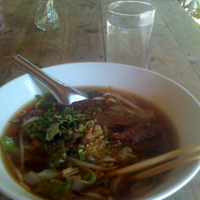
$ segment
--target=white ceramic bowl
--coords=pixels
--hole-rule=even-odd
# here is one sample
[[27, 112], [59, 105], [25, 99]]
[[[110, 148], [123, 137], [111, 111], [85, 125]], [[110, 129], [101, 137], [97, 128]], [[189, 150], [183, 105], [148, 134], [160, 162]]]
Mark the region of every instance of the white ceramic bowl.
[[[132, 92], [154, 103], [166, 112], [176, 125], [176, 126], [180, 135], [181, 148], [195, 143], [200, 140], [200, 134], [198, 134], [200, 129], [200, 104], [191, 94], [178, 84], [163, 76], [150, 71], [126, 65], [106, 63], [75, 63], [73, 64], [66, 64], [45, 68], [44, 71], [55, 77], [57, 79], [71, 86], [109, 86], [109, 85]], [[28, 75], [23, 75], [0, 88], [0, 109], [1, 113], [0, 118], [0, 134], [2, 134], [4, 127], [12, 115], [21, 107], [28, 102], [33, 99], [36, 94], [42, 94], [48, 91], [40, 84], [35, 81]], [[163, 199], [175, 192], [182, 187], [193, 178], [199, 169], [199, 162], [192, 162], [174, 169], [167, 179], [154, 190], [142, 199]], [[38, 199], [38, 198], [24, 190], [16, 183], [12, 179], [8, 174], [0, 158], [0, 191], [13, 199], [17, 199], [21, 200], [26, 199]]]

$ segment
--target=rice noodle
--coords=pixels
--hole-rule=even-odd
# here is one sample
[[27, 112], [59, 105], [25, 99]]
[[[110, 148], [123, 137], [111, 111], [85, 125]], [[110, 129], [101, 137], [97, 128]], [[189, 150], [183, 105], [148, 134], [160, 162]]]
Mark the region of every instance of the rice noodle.
[[105, 105], [111, 106], [116, 104], [116, 100], [112, 98], [108, 98], [105, 103], [107, 104]]
[[101, 158], [103, 159], [98, 160], [98, 163], [107, 162], [118, 162], [115, 158], [107, 157], [105, 158]]
[[23, 139], [23, 133], [24, 129], [22, 129], [22, 131], [20, 133], [20, 149], [21, 163], [21, 171], [25, 170], [24, 169], [24, 152]]
[[105, 98], [101, 97], [96, 97], [92, 99], [99, 100], [105, 100]]
[[70, 158], [71, 161], [81, 166], [82, 166], [94, 169], [98, 169], [104, 171], [109, 171], [117, 168], [117, 166], [115, 166], [107, 168], [102, 167], [94, 164], [78, 160], [74, 158]]
[[35, 117], [32, 117], [25, 121], [23, 125], [25, 125], [39, 119], [39, 117], [37, 116], [33, 116]]
[[22, 181], [18, 183], [20, 184], [20, 185], [27, 190], [31, 190], [31, 188], [26, 184]]
[[146, 118], [146, 116], [142, 109], [141, 109], [136, 105], [135, 105], [129, 101], [120, 96], [113, 93], [106, 93], [102, 96], [104, 97], [109, 96], [109, 97], [113, 97], [119, 100], [131, 108], [135, 111], [138, 111], [134, 114], [138, 115], [138, 117]]
[[79, 169], [78, 168], [74, 168], [68, 167], [70, 168], [67, 168], [63, 170], [62, 171], [63, 177], [68, 177], [75, 174], [79, 172]]
[[138, 158], [136, 155], [129, 153], [127, 155], [132, 158]]
[[47, 177], [50, 179], [54, 178], [58, 176], [59, 176], [60, 173], [58, 171], [51, 169], [48, 169], [44, 170], [41, 172], [37, 174], [40, 179], [45, 179]]
[[70, 188], [74, 191], [79, 192], [80, 192], [89, 187], [91, 186], [88, 184], [86, 184], [80, 181], [74, 181], [71, 186]]
[[23, 179], [28, 185], [33, 186], [39, 184], [41, 182], [38, 176], [36, 175], [38, 174], [32, 171], [28, 171], [30, 172], [23, 174]]
[[106, 199], [104, 197], [96, 193], [90, 192], [89, 193], [85, 193], [82, 195], [89, 197], [91, 197], [93, 199], [101, 199], [99, 200], [104, 199]]
[[26, 110], [20, 110], [19, 114], [17, 115], [22, 116], [24, 115], [28, 112]]
[[120, 112], [125, 112], [125, 113], [130, 115], [131, 116], [135, 115], [133, 114], [135, 113], [126, 107], [121, 105], [114, 104], [116, 105], [111, 106], [110, 108], [115, 111]]
[[14, 164], [9, 154], [7, 153], [6, 152], [6, 157], [8, 164], [13, 170], [16, 176], [18, 177], [19, 181], [22, 181], [23, 180], [21, 172], [20, 172]]
[[26, 146], [24, 143], [24, 149], [26, 149], [31, 152], [33, 152], [32, 147], [31, 146], [26, 144]]
[[135, 196], [139, 196], [138, 197], [145, 194], [146, 193], [147, 193], [155, 186], [156, 182], [156, 180], [154, 179], [143, 179], [145, 180], [140, 180], [133, 182], [135, 183], [130, 184], [130, 189], [131, 193]]
[[39, 99], [35, 106], [36, 110], [37, 109], [40, 103], [44, 102], [44, 99], [40, 99], [40, 101]]
[[122, 177], [120, 176], [116, 176], [118, 177], [114, 177], [111, 181], [110, 184], [110, 188], [113, 193], [118, 196], [119, 196], [118, 190], [119, 192], [119, 186], [120, 182], [122, 179]]

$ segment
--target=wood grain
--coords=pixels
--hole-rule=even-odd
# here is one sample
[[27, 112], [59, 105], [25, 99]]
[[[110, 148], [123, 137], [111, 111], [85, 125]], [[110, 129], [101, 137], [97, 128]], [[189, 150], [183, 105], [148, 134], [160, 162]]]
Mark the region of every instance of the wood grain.
[[158, 72], [174, 80], [180, 84], [188, 90], [200, 101], [200, 82], [199, 75], [200, 75], [198, 70], [200, 65], [198, 63], [200, 58], [199, 54], [200, 50], [200, 39], [199, 41], [200, 30], [199, 26], [189, 17], [185, 10], [181, 8], [177, 1], [173, 1], [155, 0], [154, 3], [157, 9], [155, 23], [151, 39], [151, 43], [150, 48], [151, 48], [150, 59], [150, 69]]
[[[34, 18], [37, 0], [3, 0], [3, 6], [6, 28], [0, 32], [0, 86], [25, 73], [10, 61], [13, 54], [20, 54], [41, 68], [64, 63], [79, 62], [106, 62], [106, 12], [108, 3], [115, 1], [113, 0], [54, 0], [55, 8], [59, 16], [59, 27], [53, 31], [45, 32], [38, 29], [34, 23]], [[149, 60], [149, 69], [159, 73], [168, 77], [180, 84], [184, 87], [200, 101], [200, 28], [189, 16], [176, 0], [152, 0], [156, 7], [156, 13], [152, 36], [150, 41]], [[196, 200], [200, 199], [200, 174], [197, 174], [189, 183], [176, 193], [167, 198], [167, 200]], [[6, 200], [10, 199], [0, 193], [0, 199]]]

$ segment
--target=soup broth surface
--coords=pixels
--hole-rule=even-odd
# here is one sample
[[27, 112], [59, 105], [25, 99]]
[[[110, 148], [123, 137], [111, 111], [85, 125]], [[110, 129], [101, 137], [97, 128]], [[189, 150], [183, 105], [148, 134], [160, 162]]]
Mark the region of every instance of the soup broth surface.
[[8, 171], [15, 181], [34, 194], [46, 199], [121, 199], [140, 196], [156, 187], [162, 180], [163, 174], [155, 176], [151, 178], [139, 181], [129, 181], [129, 178], [136, 173], [120, 176], [110, 177], [109, 172], [128, 166], [173, 150], [179, 148], [179, 143], [178, 134], [174, 125], [167, 115], [154, 104], [129, 92], [113, 88], [87, 87], [78, 89], [86, 91], [95, 98], [88, 100], [73, 103], [70, 107], [58, 104], [54, 98], [49, 94], [43, 96], [37, 95], [35, 99], [19, 110], [12, 118], [8, 124], [0, 141], [1, 145], [2, 158]]

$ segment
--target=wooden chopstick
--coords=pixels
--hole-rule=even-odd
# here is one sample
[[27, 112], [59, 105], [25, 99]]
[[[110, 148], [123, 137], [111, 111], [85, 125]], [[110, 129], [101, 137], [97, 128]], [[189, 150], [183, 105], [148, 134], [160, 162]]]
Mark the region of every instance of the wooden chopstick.
[[198, 152], [192, 152], [192, 153], [185, 156], [183, 156], [174, 160], [161, 165], [148, 170], [144, 172], [142, 172], [127, 179], [130, 181], [131, 180], [141, 180], [158, 174], [166, 171], [176, 167], [182, 164], [195, 160], [200, 159], [200, 151], [196, 151]]
[[[192, 161], [189, 159], [190, 155], [192, 159], [194, 160], [199, 158], [198, 156], [200, 155], [199, 152], [195, 152], [197, 153], [191, 155], [191, 154], [188, 153], [191, 153], [195, 151], [200, 150], [200, 143], [199, 143], [183, 148], [167, 153], [150, 159], [144, 161], [124, 168], [108, 172], [104, 174], [104, 176], [109, 177], [113, 176], [122, 175], [138, 171], [152, 166], [158, 164], [162, 162], [166, 162], [170, 160], [174, 159], [180, 156], [183, 156], [184, 154], [189, 154], [188, 156], [184, 156], [184, 157], [174, 160], [178, 163], [174, 164], [173, 165], [173, 161], [169, 162], [168, 166], [178, 165], [179, 161], [182, 164], [185, 162], [187, 162]], [[136, 174], [134, 177], [137, 178], [138, 178]], [[141, 175], [140, 177], [144, 176], [145, 175]], [[162, 165], [159, 167], [162, 168]], [[172, 166], [170, 169], [173, 168]], [[144, 173], [146, 172], [141, 172]], [[176, 160], [180, 160], [178, 161]], [[165, 165], [164, 163], [163, 165]], [[160, 168], [159, 170], [161, 170]], [[185, 158], [185, 161], [184, 160]]]

